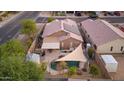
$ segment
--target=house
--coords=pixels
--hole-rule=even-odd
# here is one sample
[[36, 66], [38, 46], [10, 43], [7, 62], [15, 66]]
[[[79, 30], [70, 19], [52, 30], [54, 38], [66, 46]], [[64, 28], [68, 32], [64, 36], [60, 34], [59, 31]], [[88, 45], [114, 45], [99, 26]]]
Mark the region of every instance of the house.
[[44, 38], [43, 41], [42, 49], [64, 49], [68, 50], [73, 48], [74, 50], [82, 41], [83, 43], [83, 40], [78, 29], [78, 27], [76, 23], [76, 22], [73, 21], [69, 19], [64, 19], [66, 20], [55, 20], [52, 22], [47, 24], [44, 30], [42, 37]]
[[76, 66], [80, 68], [80, 69], [84, 68], [85, 64], [88, 61], [83, 53], [82, 45], [83, 41], [83, 40], [78, 29], [78, 27], [75, 21], [68, 19], [64, 19], [66, 20], [55, 20], [51, 22], [46, 24], [42, 37], [43, 37], [43, 43], [41, 49], [44, 53], [45, 54], [43, 59], [45, 59], [42, 61], [47, 61], [49, 64], [48, 68], [47, 66], [47, 71], [54, 75], [58, 74], [57, 68], [57, 64], [61, 62], [61, 61], [65, 61], [68, 65], [69, 66]]
[[124, 32], [124, 24], [118, 24], [117, 26], [120, 30]]
[[92, 45], [96, 46], [97, 50], [95, 50], [99, 53], [122, 53], [124, 50], [124, 34], [120, 29], [115, 27], [106, 21], [104, 20], [100, 20], [102, 19], [94, 20], [88, 19], [82, 22], [81, 23], [82, 30], [84, 31], [86, 36], [91, 40], [92, 44]]

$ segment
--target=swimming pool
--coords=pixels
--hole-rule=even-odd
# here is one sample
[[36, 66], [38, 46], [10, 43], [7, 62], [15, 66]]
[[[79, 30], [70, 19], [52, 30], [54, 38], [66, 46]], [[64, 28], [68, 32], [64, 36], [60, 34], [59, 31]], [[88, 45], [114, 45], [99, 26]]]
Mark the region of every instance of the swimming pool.
[[[79, 67], [79, 61], [66, 61], [68, 67], [73, 67], [74, 66]], [[51, 64], [51, 68], [55, 70], [57, 69], [57, 64], [60, 62], [54, 62], [52, 63]]]

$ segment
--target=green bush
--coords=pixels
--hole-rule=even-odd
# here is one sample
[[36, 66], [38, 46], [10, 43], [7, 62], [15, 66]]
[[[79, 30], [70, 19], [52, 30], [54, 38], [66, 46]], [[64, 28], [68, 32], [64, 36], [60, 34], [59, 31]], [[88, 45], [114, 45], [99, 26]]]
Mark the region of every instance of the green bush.
[[24, 57], [26, 53], [25, 48], [19, 40], [13, 39], [5, 43], [0, 46], [1, 53], [1, 55], [2, 53], [1, 58], [6, 58], [12, 56], [17, 56]]
[[93, 77], [98, 76], [100, 75], [100, 71], [99, 67], [95, 64], [92, 64], [90, 67], [90, 74], [94, 75], [93, 76]]
[[76, 68], [78, 67], [72, 66], [74, 67], [70, 67], [68, 70], [69, 77], [70, 76], [75, 75], [76, 74], [78, 69]]
[[32, 40], [32, 36], [33, 38], [35, 31], [36, 33], [36, 24], [34, 20], [30, 19], [25, 19], [21, 21], [21, 27], [22, 25], [21, 32], [26, 35], [28, 35]]
[[20, 41], [13, 39], [15, 40], [11, 40], [4, 44], [0, 45], [0, 80], [5, 80], [3, 81], [8, 80], [43, 80], [44, 76], [45, 66], [39, 66], [35, 63], [31, 62], [27, 62], [25, 59], [26, 52], [23, 46]]
[[13, 81], [13, 80], [16, 81], [14, 80], [20, 81], [25, 80], [23, 81], [38, 80], [43, 80], [44, 76], [44, 74], [41, 68], [36, 65], [38, 64], [31, 62], [22, 62], [24, 61], [19, 58], [15, 57], [10, 57], [12, 58], [7, 58], [1, 61], [0, 64], [0, 80], [5, 81], [9, 80], [10, 82], [10, 80]]
[[92, 48], [88, 48], [88, 54], [89, 58], [92, 58], [93, 57], [94, 49]]
[[52, 17], [49, 17], [48, 19], [48, 23], [54, 21], [52, 20], [56, 20]]

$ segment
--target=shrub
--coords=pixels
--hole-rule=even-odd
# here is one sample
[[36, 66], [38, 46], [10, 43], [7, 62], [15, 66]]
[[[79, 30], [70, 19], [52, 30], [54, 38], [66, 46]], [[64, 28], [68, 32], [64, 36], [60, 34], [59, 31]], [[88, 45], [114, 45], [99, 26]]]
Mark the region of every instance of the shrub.
[[52, 17], [49, 17], [48, 19], [48, 23], [54, 21], [52, 20], [56, 20]]
[[76, 74], [78, 69], [76, 68], [78, 67], [72, 66], [74, 67], [70, 67], [68, 71], [69, 76], [75, 75]]
[[34, 20], [30, 19], [24, 19], [23, 21], [22, 19], [21, 26], [22, 26], [21, 31], [23, 34], [28, 35], [32, 40], [32, 36], [33, 38], [35, 31], [36, 33], [36, 24]]
[[94, 77], [100, 75], [100, 71], [99, 67], [95, 64], [92, 64], [90, 67], [90, 74], [94, 75], [92, 76]]
[[88, 54], [89, 58], [92, 58], [93, 57], [94, 49], [92, 48], [88, 48]]

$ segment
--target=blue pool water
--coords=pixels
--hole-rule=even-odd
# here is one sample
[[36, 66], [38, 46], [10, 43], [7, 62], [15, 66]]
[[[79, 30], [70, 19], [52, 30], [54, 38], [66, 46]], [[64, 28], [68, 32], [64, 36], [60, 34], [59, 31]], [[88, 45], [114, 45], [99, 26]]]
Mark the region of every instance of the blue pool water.
[[[66, 61], [68, 67], [73, 67], [74, 66], [79, 67], [79, 61]], [[60, 62], [54, 62], [52, 63], [51, 64], [51, 68], [55, 70], [57, 69], [57, 64]]]

